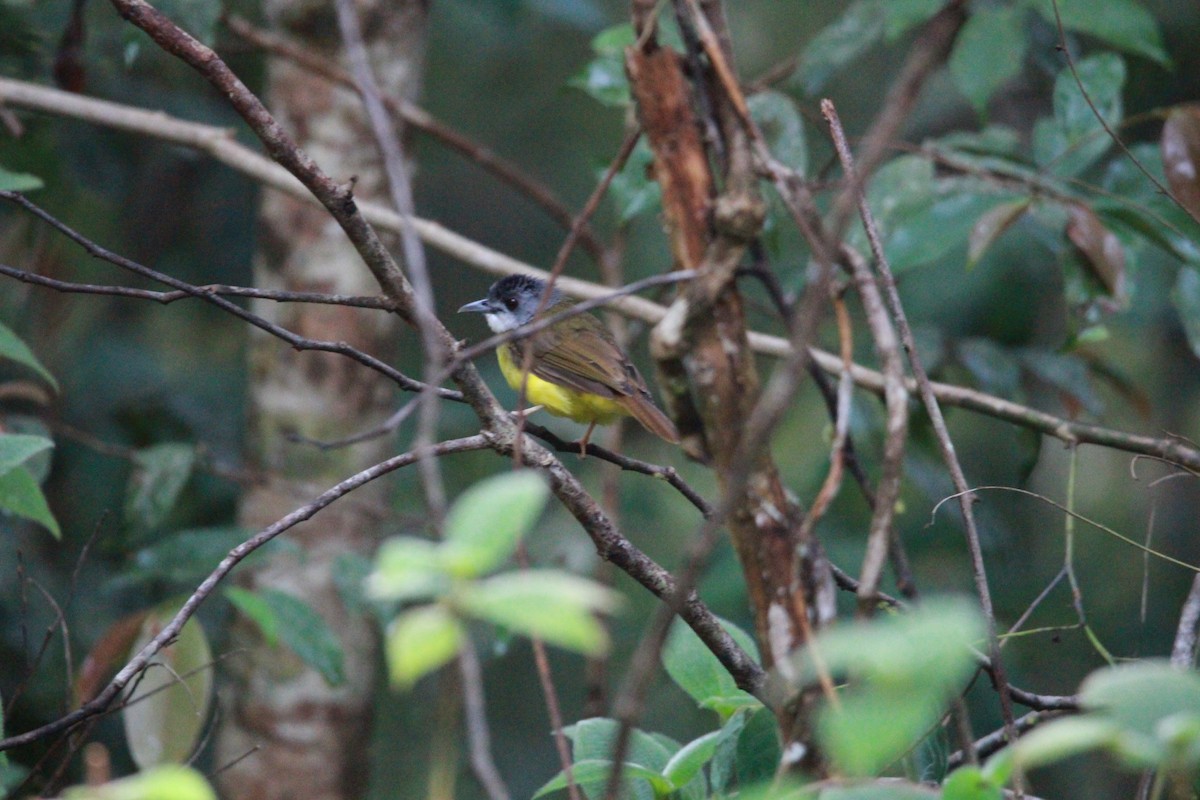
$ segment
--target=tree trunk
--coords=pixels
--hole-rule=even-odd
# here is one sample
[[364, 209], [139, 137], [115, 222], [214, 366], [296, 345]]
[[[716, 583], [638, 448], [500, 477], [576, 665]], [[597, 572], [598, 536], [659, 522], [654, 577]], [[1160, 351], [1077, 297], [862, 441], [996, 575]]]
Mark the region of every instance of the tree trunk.
[[[283, 591], [313, 606], [339, 638], [345, 657], [345, 682], [334, 687], [280, 645], [270, 646], [247, 620], [235, 624], [216, 746], [218, 768], [242, 759], [219, 775], [225, 797], [333, 799], [360, 796], [365, 788], [378, 646], [372, 622], [344, 608], [333, 578], [342, 554], [371, 555], [386, 508], [382, 485], [376, 481], [289, 533], [289, 541], [300, 546], [241, 576], [246, 586]], [[259, 529], [294, 509], [300, 502], [390, 453], [392, 437], [329, 452], [289, 441], [289, 433], [320, 440], [334, 439], [375, 426], [395, 407], [395, 394], [381, 377], [336, 354], [289, 351], [272, 338], [258, 332], [250, 344], [251, 393], [250, 438], [255, 460], [269, 479], [243, 497], [239, 522], [249, 529]], [[270, 62], [266, 95], [274, 113], [327, 172], [343, 182], [356, 178], [356, 195], [375, 199], [387, 196], [376, 150], [358, 97], [282, 59]], [[273, 192], [264, 196], [255, 274], [258, 287], [346, 294], [375, 294], [379, 287], [325, 210]], [[412, 100], [418, 93], [424, 53], [427, 0], [359, 0], [358, 5], [367, 45], [383, 93]], [[255, 310], [303, 336], [345, 342], [387, 360], [395, 351], [397, 317], [339, 306], [263, 303]], [[338, 29], [330, 4], [269, 0], [264, 7], [271, 24], [311, 50], [339, 59]]]

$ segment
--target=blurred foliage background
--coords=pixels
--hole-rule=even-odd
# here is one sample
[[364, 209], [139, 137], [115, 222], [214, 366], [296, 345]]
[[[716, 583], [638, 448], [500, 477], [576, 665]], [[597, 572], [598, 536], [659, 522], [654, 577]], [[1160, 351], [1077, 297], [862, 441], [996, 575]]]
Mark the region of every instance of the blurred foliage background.
[[[230, 526], [245, 464], [246, 326], [214, 309], [188, 300], [169, 305], [48, 291], [0, 278], [0, 321], [17, 331], [62, 385], [50, 408], [5, 405], [6, 429], [48, 430], [56, 445], [44, 487], [63, 534], [61, 542], [13, 517], [0, 520], [0, 691], [21, 694], [5, 721], [8, 732], [26, 730], [63, 712], [71, 671], [116, 619], [186, 591], [223, 550], [192, 552], [193, 563], [155, 561], [155, 547], [186, 531]], [[1181, 264], [1176, 254], [1126, 237], [1128, 306], [1114, 312], [1080, 311], [1078, 258], [1026, 216], [968, 267], [966, 235], [984, 209], [962, 207], [903, 221], [912, 246], [929, 250], [900, 270], [901, 292], [935, 378], [977, 386], [1048, 411], [1134, 432], [1200, 440], [1200, 366], [1173, 298]], [[624, 19], [626, 4], [610, 0], [437, 0], [431, 7], [424, 108], [554, 188], [572, 209], [580, 207], [620, 143], [628, 114], [570, 85], [593, 58], [592, 37]], [[40, 177], [36, 202], [108, 248], [193, 283], [249, 284], [259, 189], [240, 175], [181, 148], [52, 116], [20, 113], [21, 132], [0, 137], [0, 167]], [[1191, 575], [1080, 523], [1074, 562], [1094, 637], [1116, 658], [1167, 654]], [[1200, 563], [1200, 495], [1192, 477], [1156, 483], [1169, 469], [1119, 452], [1084, 445], [1073, 463], [1077, 511], [1188, 563]], [[414, 134], [417, 213], [531, 264], [550, 265], [563, 232], [532, 204], [434, 140]], [[221, 97], [119, 20], [106, 3], [86, 4], [86, 93], [234, 129], [251, 141]], [[1028, 50], [980, 113], [945, 68], [930, 82], [891, 159], [935, 137], [1004, 124], [1020, 134], [1017, 151], [1029, 155], [1035, 121], [1053, 113], [1053, 85], [1062, 67], [1052, 24], [1031, 14], [1024, 31]], [[1063, 567], [1063, 513], [1030, 497], [995, 491], [977, 506], [1000, 627], [1011, 625]], [[483, 641], [487, 695], [498, 764], [516, 796], [528, 796], [559, 769], [527, 642], [488, 635]], [[1200, 7], [1183, 0], [1147, 0], [1170, 63], [1125, 52], [1123, 136], [1153, 159], [1164, 107], [1200, 98]], [[923, 418], [915, 419], [899, 523], [924, 594], [972, 593], [971, 580], [957, 512], [930, 510], [952, 491]], [[1061, 443], [961, 409], [949, 411], [951, 429], [970, 483], [1024, 487], [1064, 502], [1073, 456]], [[833, 98], [852, 137], [876, 115], [914, 33], [868, 47], [814, 90], [804, 69], [776, 85], [802, 112], [809, 176], [831, 176], [831, 151], [815, 109], [817, 97]], [[1077, 623], [1068, 587], [1060, 583], [1025, 626], [1041, 631], [1009, 641], [1005, 649], [1012, 682], [1041, 693], [1069, 693], [1105, 659]], [[436, 711], [433, 691], [394, 693], [381, 684], [371, 783], [373, 796], [421, 796]], [[740, 73], [746, 82], [800, 53], [847, 5], [741, 0], [727, 4]], [[623, 473], [619, 512], [625, 532], [659, 563], [675, 566], [699, 522], [697, 513], [661, 482]], [[46, 275], [97, 284], [129, 281], [32, 220], [8, 207], [0, 209], [0, 261]], [[3, 3], [0, 73], [45, 82], [73, 4], [67, 0]], [[200, 460], [166, 518], [151, 526], [132, 524], [123, 512], [138, 450], [168, 442], [194, 443]], [[772, 444], [788, 484], [803, 501], [811, 499], [826, 474], [829, 424], [817, 394], [803, 391]], [[624, 221], [616, 204], [605, 203], [596, 227], [620, 238], [627, 281], [662, 272], [670, 260], [654, 206]], [[529, 537], [534, 561], [589, 573], [596, 556], [565, 511], [552, 507]], [[483, 294], [491, 279], [431, 250], [438, 309], [462, 338], [484, 335], [479, 320], [452, 318], [454, 308]], [[861, 558], [869, 512], [848, 485], [818, 529], [833, 561], [854, 573]], [[711, 719], [662, 676], [643, 725], [685, 741], [710, 728]], [[721, 546], [700, 587], [713, 611], [750, 629], [739, 568], [728, 545]], [[1036, 784], [1044, 796], [1124, 797], [1132, 787], [1079, 758]], [[213, 3], [198, 3], [179, 21], [206, 27], [221, 53], [252, 87], [261, 81], [262, 56], [222, 30]], [[654, 601], [646, 593], [618, 575], [627, 606], [614, 618], [611, 681], [615, 684]], [[769, 223], [767, 254], [786, 291], [802, 287], [807, 256], [781, 213]], [[715, 496], [710, 476], [663, 443], [630, 430], [626, 447], [641, 458], [674, 465], [709, 498]], [[567, 721], [580, 719], [584, 700], [582, 658], [554, 651], [552, 661]], [[444, 471], [453, 494], [509, 465], [489, 452], [447, 459]], [[419, 533], [422, 501], [412, 473], [389, 477], [398, 533]], [[857, 394], [853, 432], [870, 468], [879, 449], [881, 410], [873, 396]], [[1119, 194], [1138, 177], [1112, 152], [1077, 178]], [[978, 685], [969, 698], [977, 735], [1000, 723], [991, 690]], [[30, 661], [56, 617], [41, 590], [64, 605], [72, 649], [54, 632], [33, 674]], [[745, 280], [756, 327], [781, 331], [762, 287]], [[200, 613], [219, 653], [228, 603], [213, 602]], [[446, 408], [441, 432], [457, 437], [475, 429], [466, 409]], [[128, 770], [119, 724], [108, 719], [95, 731]], [[571, 464], [598, 493], [610, 466], [590, 460]], [[410, 330], [401, 343], [402, 367], [416, 367], [417, 336]], [[1078, 57], [1106, 49], [1095, 37], [1070, 35]], [[599, 280], [594, 263], [576, 253], [568, 274]], [[503, 399], [512, 400], [490, 358], [480, 364]], [[903, 203], [906, 177], [895, 179], [889, 199]], [[254, 18], [255, 3], [234, 1], [227, 8]], [[477, 787], [464, 778], [458, 795], [473, 797]], [[869, 342], [861, 335], [859, 358], [871, 361]], [[5, 378], [22, 375], [19, 367], [0, 363]], [[649, 365], [640, 339], [634, 357]]]

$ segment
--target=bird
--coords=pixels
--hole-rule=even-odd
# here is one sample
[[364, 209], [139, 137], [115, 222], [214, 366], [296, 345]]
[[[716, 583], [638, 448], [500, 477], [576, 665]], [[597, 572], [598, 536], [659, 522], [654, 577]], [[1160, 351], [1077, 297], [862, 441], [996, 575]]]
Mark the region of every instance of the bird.
[[[497, 346], [498, 365], [509, 386], [519, 392], [524, 382], [527, 402], [543, 407], [548, 413], [589, 425], [579, 447], [583, 456], [596, 424], [609, 424], [622, 416], [631, 416], [650, 432], [671, 443], [680, 443], [679, 433], [671, 420], [656, 404], [642, 376], [605, 325], [591, 314], [581, 313], [559, 321], [539, 331]], [[546, 281], [527, 275], [512, 274], [494, 283], [483, 299], [463, 305], [458, 312], [482, 313], [492, 332], [505, 333], [570, 309], [576, 302], [552, 287], [542, 309], [538, 310], [547, 287]], [[527, 383], [522, 376], [526, 345], [530, 348], [531, 357]]]

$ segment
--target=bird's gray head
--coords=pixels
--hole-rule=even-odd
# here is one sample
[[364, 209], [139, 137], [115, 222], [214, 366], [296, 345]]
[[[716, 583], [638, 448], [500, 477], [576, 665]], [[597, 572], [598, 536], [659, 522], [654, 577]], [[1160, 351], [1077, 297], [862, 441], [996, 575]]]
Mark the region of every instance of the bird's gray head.
[[[537, 309], [546, 286], [545, 281], [525, 275], [513, 274], [502, 279], [491, 286], [485, 298], [462, 306], [458, 311], [483, 313], [490, 328], [497, 333], [514, 329], [529, 322]], [[554, 288], [544, 307], [549, 308], [558, 302], [563, 295]]]

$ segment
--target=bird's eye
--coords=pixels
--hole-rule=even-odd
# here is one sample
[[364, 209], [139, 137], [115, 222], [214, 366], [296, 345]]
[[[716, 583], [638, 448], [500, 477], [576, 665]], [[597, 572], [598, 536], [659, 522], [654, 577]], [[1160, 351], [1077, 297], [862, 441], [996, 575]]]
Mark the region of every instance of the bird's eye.
[[504, 300], [504, 304], [506, 308], [510, 311], [514, 311], [518, 306], [518, 302], [517, 298], [513, 297], [509, 297]]

